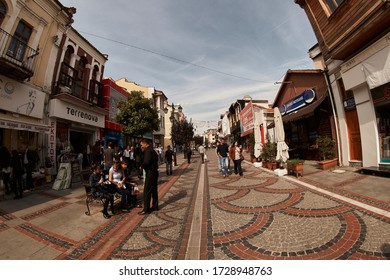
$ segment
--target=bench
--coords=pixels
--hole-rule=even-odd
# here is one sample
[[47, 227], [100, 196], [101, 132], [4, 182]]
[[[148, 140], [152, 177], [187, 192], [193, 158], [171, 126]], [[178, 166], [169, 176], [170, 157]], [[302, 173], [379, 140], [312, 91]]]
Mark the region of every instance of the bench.
[[[85, 211], [85, 214], [89, 216], [91, 214], [89, 205], [94, 202], [96, 202], [102, 205], [104, 204], [106, 197], [104, 196], [98, 196], [93, 193], [92, 194], [91, 188], [89, 185], [89, 183], [84, 183], [83, 185], [85, 189], [86, 195], [86, 201], [87, 211]], [[121, 201], [121, 195], [117, 193], [115, 193], [114, 196], [114, 204], [115, 206], [118, 201]]]

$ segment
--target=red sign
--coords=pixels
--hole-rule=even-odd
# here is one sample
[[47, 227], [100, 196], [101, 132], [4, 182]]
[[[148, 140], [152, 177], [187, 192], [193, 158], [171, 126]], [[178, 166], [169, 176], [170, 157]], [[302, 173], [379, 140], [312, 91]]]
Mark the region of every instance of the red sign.
[[254, 116], [253, 111], [252, 102], [249, 102], [245, 107], [240, 113], [241, 121], [241, 137], [245, 136], [253, 132], [254, 126]]

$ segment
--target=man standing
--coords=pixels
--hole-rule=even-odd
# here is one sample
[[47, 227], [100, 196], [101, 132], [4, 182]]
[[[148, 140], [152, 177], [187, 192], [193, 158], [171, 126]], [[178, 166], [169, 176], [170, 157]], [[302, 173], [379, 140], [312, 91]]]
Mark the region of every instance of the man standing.
[[115, 152], [113, 148], [112, 147], [112, 143], [110, 142], [109, 141], [107, 149], [104, 152], [104, 161], [105, 165], [104, 169], [107, 170], [108, 170], [112, 167], [113, 163], [113, 160]]
[[229, 152], [229, 148], [224, 139], [222, 137], [220, 144], [217, 148], [217, 152], [218, 158], [219, 159], [222, 173], [222, 176], [225, 178], [228, 174], [228, 163], [229, 157], [228, 159]]
[[172, 167], [174, 159], [174, 154], [169, 144], [165, 153], [166, 171], [167, 176], [173, 175], [172, 174]]
[[203, 163], [204, 163], [205, 149], [203, 145], [200, 145], [198, 148], [198, 150], [201, 156], [202, 162]]
[[[158, 155], [146, 139], [142, 139], [140, 142], [141, 148], [144, 153], [144, 157], [143, 162], [141, 166], [145, 171], [145, 180], [143, 194], [144, 205], [143, 206], [143, 210], [137, 214], [143, 215], [151, 213], [153, 211], [159, 211], [158, 202], [158, 192], [157, 188], [158, 180]], [[149, 206], [152, 198], [152, 207]]]
[[32, 173], [35, 166], [35, 163], [32, 152], [29, 149], [28, 145], [26, 143], [23, 159], [23, 161], [26, 173], [26, 190], [34, 190], [33, 183]]

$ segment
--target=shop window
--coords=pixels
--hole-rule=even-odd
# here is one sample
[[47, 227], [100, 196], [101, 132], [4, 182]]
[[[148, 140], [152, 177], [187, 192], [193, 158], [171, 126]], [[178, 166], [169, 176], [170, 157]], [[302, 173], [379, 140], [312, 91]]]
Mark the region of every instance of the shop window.
[[3, 2], [0, 1], [0, 27], [4, 19], [7, 12], [6, 8]]
[[27, 44], [30, 38], [32, 32], [32, 28], [22, 21], [20, 21], [16, 29], [14, 34], [7, 52], [7, 55], [19, 61], [22, 61], [24, 57], [25, 52], [27, 48]]
[[340, 5], [340, 4], [344, 2], [344, 0], [321, 0], [321, 2], [320, 2], [323, 7], [325, 11], [328, 16], [332, 14]]

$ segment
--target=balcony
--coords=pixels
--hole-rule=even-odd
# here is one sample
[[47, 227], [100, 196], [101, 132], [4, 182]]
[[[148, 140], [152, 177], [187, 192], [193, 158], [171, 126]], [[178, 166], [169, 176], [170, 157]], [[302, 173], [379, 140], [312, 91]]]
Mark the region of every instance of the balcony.
[[33, 68], [35, 60], [39, 53], [39, 50], [35, 50], [30, 47], [26, 44], [10, 34], [0, 28], [0, 74], [16, 80], [22, 81], [31, 78], [34, 74]]
[[77, 70], [65, 63], [63, 63], [59, 79], [56, 84], [55, 93], [55, 98], [65, 99], [77, 105], [82, 101], [86, 104], [90, 106], [96, 106], [102, 108], [104, 107], [103, 98], [103, 85], [99, 82], [94, 80], [90, 80], [88, 88], [83, 86], [83, 81], [77, 78]]

